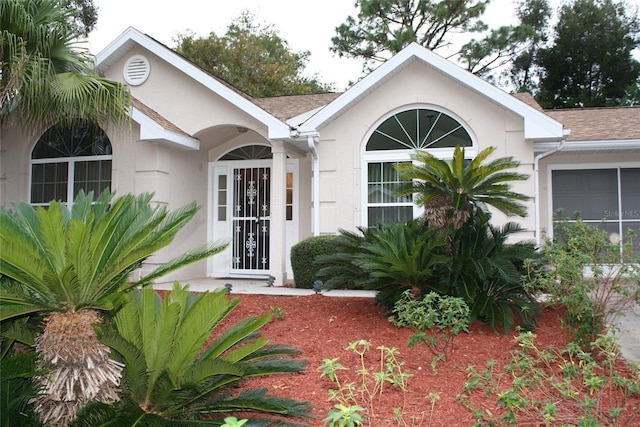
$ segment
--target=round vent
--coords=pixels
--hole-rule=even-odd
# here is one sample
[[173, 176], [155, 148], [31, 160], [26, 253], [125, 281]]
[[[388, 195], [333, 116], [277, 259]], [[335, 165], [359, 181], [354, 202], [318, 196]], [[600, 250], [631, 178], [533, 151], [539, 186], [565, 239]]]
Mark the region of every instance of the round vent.
[[124, 67], [123, 73], [125, 81], [130, 85], [135, 86], [140, 85], [145, 82], [149, 75], [150, 71], [150, 64], [146, 57], [139, 55], [135, 55], [128, 59]]

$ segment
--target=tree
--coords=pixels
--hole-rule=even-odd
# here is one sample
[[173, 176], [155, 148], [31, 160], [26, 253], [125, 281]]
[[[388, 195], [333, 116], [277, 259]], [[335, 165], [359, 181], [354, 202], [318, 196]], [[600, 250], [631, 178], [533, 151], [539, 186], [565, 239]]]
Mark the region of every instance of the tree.
[[356, 5], [360, 10], [356, 19], [350, 15], [345, 22], [336, 28], [337, 35], [333, 37], [331, 50], [341, 56], [365, 59], [365, 68], [370, 68], [377, 62], [384, 61], [401, 50], [409, 44], [415, 42], [429, 49], [434, 50], [449, 44], [453, 35], [457, 33], [478, 31], [484, 29], [485, 25], [479, 18], [484, 12], [489, 0], [356, 0]]
[[61, 122], [68, 124], [77, 119], [85, 119], [94, 123], [105, 124], [109, 122], [120, 124], [127, 122], [130, 104], [130, 94], [124, 85], [97, 75], [94, 70], [94, 61], [88, 50], [80, 46], [76, 40], [77, 33], [67, 22], [73, 17], [73, 12], [60, 6], [57, 0], [0, 0], [0, 125], [17, 119], [26, 129], [37, 129]]
[[58, 4], [63, 8], [71, 11], [71, 15], [67, 21], [77, 32], [80, 36], [85, 37], [94, 29], [98, 18], [98, 8], [94, 5], [93, 0], [58, 0]]
[[460, 60], [470, 72], [489, 80], [494, 78], [493, 72], [504, 68], [503, 75], [511, 86], [517, 91], [532, 91], [536, 88], [535, 75], [536, 61], [538, 52], [548, 40], [548, 28], [551, 11], [548, 0], [522, 0], [516, 3], [516, 13], [519, 23], [513, 26], [504, 26], [491, 30], [487, 36], [479, 40], [473, 40], [463, 46], [460, 53]]
[[36, 411], [43, 423], [54, 426], [66, 426], [86, 403], [93, 401], [114, 403], [122, 367], [109, 357], [110, 349], [97, 340], [93, 326], [102, 322], [101, 314], [120, 308], [125, 293], [138, 286], [146, 286], [159, 277], [180, 267], [213, 255], [225, 247], [212, 245], [188, 252], [160, 266], [133, 283], [129, 281], [130, 274], [155, 252], [171, 243], [178, 232], [199, 210], [193, 203], [170, 214], [164, 207], [151, 207], [151, 194], [127, 195], [117, 199], [106, 189], [94, 203], [93, 193], [86, 195], [81, 191], [70, 208], [55, 201], [47, 209], [20, 202], [11, 211], [0, 207], [0, 277], [5, 276], [0, 283], [0, 326], [12, 321], [15, 327], [22, 319], [32, 316], [44, 316], [42, 332], [35, 340], [39, 366], [46, 374], [35, 378], [42, 391], [34, 403]]
[[331, 92], [331, 86], [320, 82], [317, 77], [306, 77], [302, 74], [311, 52], [292, 52], [287, 42], [281, 38], [272, 26], [260, 25], [254, 22], [254, 17], [249, 12], [244, 12], [230, 24], [224, 36], [220, 37], [211, 32], [207, 38], [198, 38], [192, 33], [178, 34], [176, 41], [176, 51], [206, 70], [252, 96], [257, 97]]
[[526, 216], [526, 208], [519, 201], [529, 200], [527, 196], [510, 190], [510, 183], [516, 181], [524, 181], [528, 179], [528, 175], [507, 171], [516, 167], [520, 164], [511, 157], [498, 158], [486, 163], [482, 163], [495, 151], [495, 147], [490, 147], [483, 150], [471, 161], [466, 161], [464, 148], [456, 147], [451, 161], [440, 159], [425, 151], [416, 151], [412, 158], [415, 163], [404, 163], [397, 166], [400, 180], [413, 182], [402, 190], [402, 194], [415, 194], [417, 203], [424, 205], [425, 210], [424, 214], [427, 225], [441, 229], [452, 226], [457, 231], [470, 219], [474, 207], [484, 211], [488, 205], [508, 215]]
[[271, 344], [259, 331], [272, 318], [270, 313], [245, 319], [223, 329], [223, 322], [239, 303], [239, 298], [230, 299], [224, 291], [193, 294], [176, 282], [172, 291], [162, 298], [151, 288], [127, 294], [125, 306], [115, 316], [115, 328], [104, 328], [99, 333], [101, 340], [117, 351], [125, 362], [123, 396], [120, 402], [109, 407], [99, 404], [88, 407], [78, 418], [77, 426], [95, 427], [116, 425], [141, 426], [202, 425], [219, 426], [224, 424], [224, 418], [238, 412], [243, 412], [250, 425], [300, 426], [274, 417], [308, 417], [310, 408], [306, 403], [269, 394], [264, 388], [242, 389], [241, 381], [270, 375], [300, 372], [304, 370], [307, 361], [291, 358], [300, 351], [284, 345]]
[[536, 98], [544, 108], [563, 108], [619, 105], [623, 100], [628, 99], [629, 91], [637, 82], [640, 75], [640, 64], [633, 56], [633, 52], [640, 44], [640, 23], [637, 12], [626, 9], [624, 3], [615, 3], [611, 0], [577, 0], [561, 7], [559, 20], [554, 29], [554, 39], [553, 44], [540, 52], [539, 64], [543, 69], [540, 85], [540, 91]]

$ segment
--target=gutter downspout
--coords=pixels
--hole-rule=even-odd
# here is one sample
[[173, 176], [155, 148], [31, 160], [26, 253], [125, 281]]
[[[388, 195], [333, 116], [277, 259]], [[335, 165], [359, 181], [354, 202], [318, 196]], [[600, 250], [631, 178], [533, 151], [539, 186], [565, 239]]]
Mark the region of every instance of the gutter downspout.
[[544, 158], [561, 151], [565, 146], [566, 141], [571, 131], [570, 129], [564, 129], [562, 138], [559, 145], [553, 149], [542, 153], [536, 156], [534, 160], [534, 203], [536, 212], [535, 213], [535, 226], [536, 248], [540, 248], [541, 244], [541, 231], [540, 208], [540, 195], [539, 172], [539, 161]]
[[313, 199], [314, 203], [313, 210], [313, 236], [319, 236], [320, 232], [320, 202], [319, 204], [320, 196], [320, 166], [319, 157], [315, 143], [319, 142], [317, 136], [308, 135], [307, 140], [308, 146], [313, 158]]

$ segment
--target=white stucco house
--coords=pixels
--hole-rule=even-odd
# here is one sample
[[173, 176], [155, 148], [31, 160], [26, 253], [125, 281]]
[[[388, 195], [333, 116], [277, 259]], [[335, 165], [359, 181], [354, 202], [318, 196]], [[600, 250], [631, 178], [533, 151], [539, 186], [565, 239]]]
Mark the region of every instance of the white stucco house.
[[[410, 199], [396, 197], [394, 190], [398, 183], [393, 163], [407, 161], [416, 148], [425, 149], [446, 159], [456, 145], [464, 145], [470, 158], [489, 145], [497, 147], [496, 156], [513, 156], [530, 179], [513, 188], [531, 196], [528, 218], [516, 219], [527, 231], [519, 237], [538, 240], [553, 227], [553, 212], [561, 208], [568, 212], [580, 211], [584, 219], [599, 223], [603, 218], [613, 239], [629, 228], [640, 230], [640, 107], [543, 111], [529, 95], [512, 96], [416, 44], [409, 46], [342, 94], [335, 93], [254, 99], [211, 75], [147, 35], [130, 27], [97, 56], [98, 72], [128, 85], [134, 98], [131, 126], [124, 129], [107, 128], [93, 133], [79, 129], [61, 134], [56, 127], [26, 134], [19, 125], [2, 130], [0, 174], [0, 203], [6, 207], [16, 200], [45, 205], [52, 199], [69, 201], [80, 188], [99, 191], [110, 186], [117, 194], [155, 192], [154, 201], [173, 210], [195, 199], [202, 207], [195, 220], [182, 231], [173, 245], [149, 261], [154, 264], [207, 241], [225, 240], [231, 243], [226, 252], [173, 274], [172, 279], [185, 280], [198, 277], [275, 277], [278, 285], [293, 280], [288, 256], [292, 245], [309, 236], [375, 224], [380, 221], [409, 219], [421, 213]], [[508, 219], [496, 213], [493, 221], [499, 224]]]

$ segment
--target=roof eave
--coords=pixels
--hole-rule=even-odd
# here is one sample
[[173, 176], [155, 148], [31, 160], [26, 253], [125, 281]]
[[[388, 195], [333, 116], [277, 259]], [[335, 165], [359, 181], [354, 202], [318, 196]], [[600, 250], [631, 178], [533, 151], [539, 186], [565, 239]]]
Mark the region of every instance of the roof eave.
[[[596, 140], [574, 141], [566, 141], [562, 150], [563, 152], [576, 151], [599, 151], [632, 150], [640, 150], [640, 139], [629, 139], [627, 140]], [[537, 152], [544, 152], [555, 148], [560, 144], [557, 142], [536, 142], [533, 149]]]
[[200, 142], [198, 139], [164, 128], [155, 121], [134, 107], [131, 112], [132, 119], [140, 125], [140, 140], [146, 141], [159, 142], [181, 150], [190, 151], [200, 150]]

